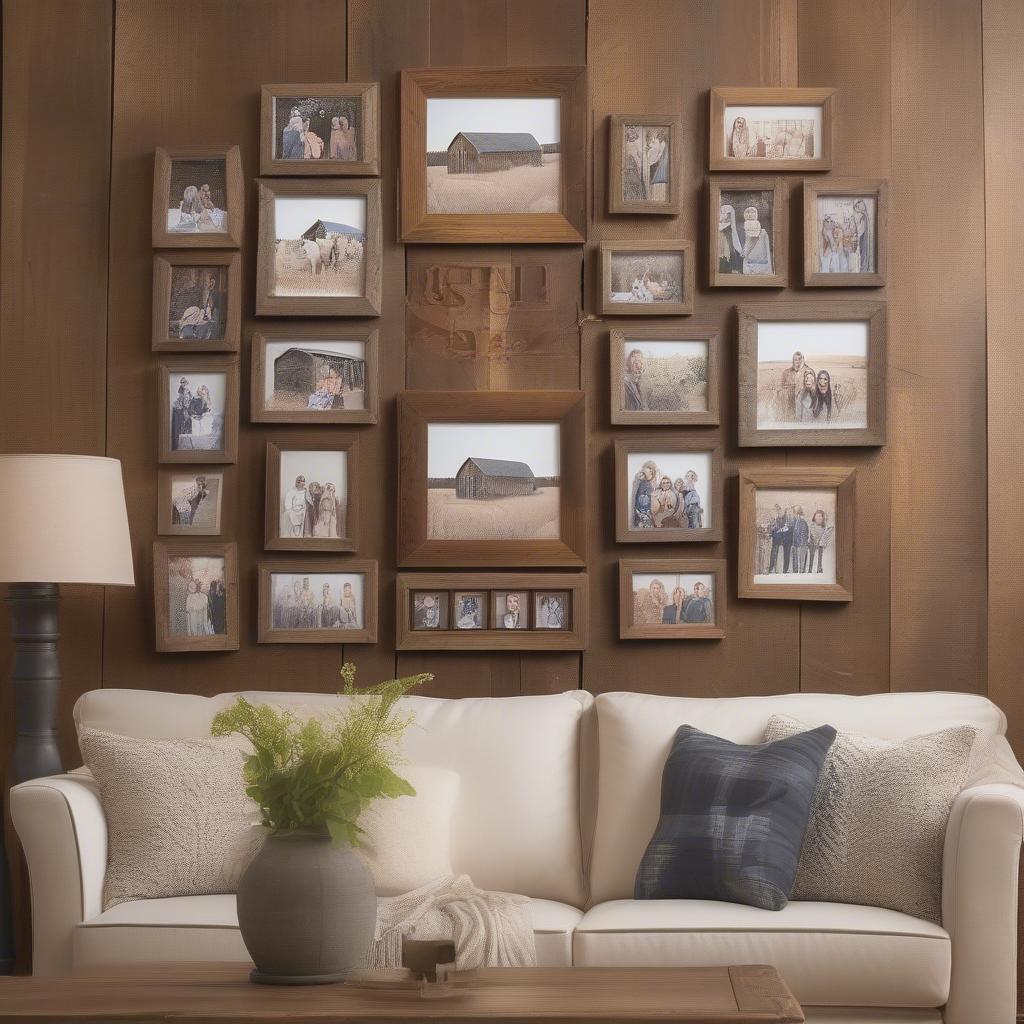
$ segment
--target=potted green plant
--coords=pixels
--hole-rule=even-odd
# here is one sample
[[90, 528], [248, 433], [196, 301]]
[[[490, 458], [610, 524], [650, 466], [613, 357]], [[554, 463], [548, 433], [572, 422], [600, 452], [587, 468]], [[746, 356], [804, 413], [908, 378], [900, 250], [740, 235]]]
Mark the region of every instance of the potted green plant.
[[353, 698], [335, 713], [302, 719], [290, 710], [250, 702], [243, 697], [213, 718], [213, 736], [241, 735], [252, 745], [244, 764], [246, 792], [258, 805], [267, 838], [240, 880], [237, 899], [240, 932], [255, 965], [252, 981], [274, 984], [311, 984], [339, 981], [363, 965], [373, 939], [376, 916], [376, 899], [372, 875], [354, 851], [360, 836], [359, 816], [374, 799], [415, 794], [410, 784], [396, 773], [398, 740], [412, 719], [395, 713], [395, 703], [413, 687], [433, 677], [423, 674], [360, 689], [355, 683], [355, 666], [342, 666], [343, 696]]

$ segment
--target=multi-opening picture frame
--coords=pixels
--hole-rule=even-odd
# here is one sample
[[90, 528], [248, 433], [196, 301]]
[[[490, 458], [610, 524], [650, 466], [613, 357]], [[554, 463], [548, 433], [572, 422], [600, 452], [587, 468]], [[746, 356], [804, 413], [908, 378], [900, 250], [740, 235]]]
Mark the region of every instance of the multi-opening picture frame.
[[866, 301], [797, 302], [791, 301], [739, 307], [739, 444], [744, 447], [785, 447], [878, 446], [886, 443], [887, 395], [886, 304]]
[[260, 173], [264, 175], [286, 175], [375, 176], [379, 174], [380, 131], [379, 86], [375, 83], [273, 84], [261, 87]]
[[879, 287], [885, 284], [887, 252], [888, 184], [886, 180], [857, 178], [827, 178], [820, 180], [804, 180], [803, 185], [804, 285], [810, 287]]
[[244, 189], [239, 145], [223, 147], [159, 148], [155, 151], [152, 217], [152, 244], [154, 248], [240, 248], [244, 210]]
[[609, 122], [608, 213], [659, 214], [673, 215], [678, 213], [682, 174], [682, 118], [678, 115], [610, 115]]
[[809, 467], [803, 468], [783, 467], [739, 472], [739, 527], [738, 596], [742, 598], [844, 602], [853, 600], [855, 493], [855, 470], [850, 468]]
[[239, 415], [239, 371], [237, 357], [202, 357], [195, 359], [180, 357], [163, 360], [157, 368], [158, 462], [163, 463], [234, 463], [237, 458]]
[[727, 562], [723, 559], [625, 559], [619, 561], [619, 638], [625, 640], [651, 640], [720, 639], [726, 635]]
[[397, 650], [583, 650], [587, 642], [588, 589], [586, 573], [399, 573], [396, 583]]
[[162, 251], [153, 255], [152, 351], [183, 352], [237, 352], [240, 344], [241, 324], [241, 258], [238, 252]]
[[600, 242], [599, 286], [601, 314], [638, 316], [659, 315], [689, 315], [694, 311], [694, 280], [693, 243], [686, 240], [634, 241]]
[[480, 566], [485, 567], [584, 566], [586, 539], [586, 433], [585, 394], [577, 391], [534, 391], [530, 392], [404, 392], [398, 399], [399, 463], [398, 475], [399, 507], [398, 565], [414, 567]]
[[829, 171], [832, 166], [833, 132], [833, 115], [836, 91], [830, 88], [770, 88], [750, 87], [728, 88], [717, 87], [710, 90], [709, 165], [711, 171], [758, 171], [765, 173], [792, 171]]
[[709, 222], [708, 282], [711, 287], [786, 287], [788, 280], [788, 196], [783, 178], [727, 177], [716, 176], [709, 179]]
[[402, 241], [440, 243], [582, 243], [586, 238], [587, 150], [587, 84], [585, 67], [409, 68], [401, 72], [401, 143], [400, 232]]
[[377, 642], [378, 626], [378, 564], [375, 560], [343, 559], [263, 561], [257, 565], [258, 584], [258, 643], [340, 644]]

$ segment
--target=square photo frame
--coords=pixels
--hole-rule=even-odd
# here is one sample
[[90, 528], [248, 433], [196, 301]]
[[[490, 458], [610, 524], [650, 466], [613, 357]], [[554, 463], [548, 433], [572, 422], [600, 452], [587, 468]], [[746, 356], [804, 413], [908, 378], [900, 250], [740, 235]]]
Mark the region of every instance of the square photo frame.
[[169, 358], [157, 366], [158, 458], [159, 463], [234, 463], [237, 458], [238, 433], [239, 373], [237, 357], [203, 357], [199, 359]]
[[380, 124], [378, 83], [284, 84], [264, 85], [261, 89], [260, 173], [265, 175], [288, 176], [292, 175], [375, 176], [379, 174]]
[[158, 148], [155, 153], [152, 216], [152, 244], [154, 248], [240, 248], [244, 210], [244, 189], [239, 146], [224, 147]]
[[619, 637], [624, 640], [660, 640], [719, 639], [725, 636], [726, 613], [727, 565], [725, 559], [666, 559], [636, 560], [619, 561]]
[[786, 287], [788, 280], [788, 216], [787, 190], [782, 178], [714, 177], [709, 179], [709, 227], [708, 278], [710, 287]]
[[809, 287], [879, 287], [885, 284], [887, 254], [888, 182], [880, 179], [847, 178], [818, 180], [803, 182], [804, 284]]
[[380, 316], [381, 305], [382, 230], [380, 181], [374, 180], [304, 179], [263, 179], [258, 182], [259, 210], [256, 315], [356, 316]]
[[531, 628], [531, 611], [530, 592], [520, 590], [510, 589], [492, 591], [490, 595], [491, 601], [491, 620], [494, 629], [513, 630], [526, 630]]
[[266, 467], [265, 549], [270, 550], [307, 551], [356, 551], [359, 532], [358, 467], [358, 442], [353, 438], [340, 437], [331, 441], [311, 442], [275, 440], [266, 442]]
[[378, 564], [375, 560], [331, 559], [262, 562], [258, 564], [258, 643], [325, 644], [376, 643], [378, 630]]
[[535, 630], [565, 630], [571, 628], [573, 619], [573, 592], [569, 590], [559, 590], [535, 590], [532, 595], [533, 599], [532, 623]]
[[161, 535], [182, 536], [218, 536], [222, 534], [224, 523], [231, 506], [231, 489], [233, 470], [223, 466], [196, 466], [192, 467], [161, 467], [158, 473], [158, 500], [157, 533]]
[[485, 630], [489, 628], [490, 621], [489, 608], [489, 595], [487, 591], [481, 590], [455, 590], [452, 594], [450, 614], [453, 630]]
[[600, 243], [600, 313], [608, 315], [646, 316], [651, 315], [690, 315], [694, 309], [694, 282], [693, 243], [687, 240], [639, 241], [618, 240]]
[[297, 324], [286, 327], [263, 328], [252, 335], [251, 354], [250, 420], [255, 423], [343, 424], [372, 424], [378, 421], [380, 368], [377, 330], [360, 327]]
[[612, 328], [609, 334], [610, 392], [610, 420], [612, 424], [648, 426], [669, 425], [714, 426], [719, 424], [719, 341], [717, 331], [685, 324]]
[[449, 629], [450, 602], [448, 592], [444, 590], [418, 590], [410, 592], [411, 607], [410, 616], [410, 630], [444, 631]]
[[721, 443], [692, 431], [664, 436], [652, 434], [615, 439], [616, 510], [616, 542], [621, 543], [667, 543], [720, 541], [723, 536], [723, 482]]
[[401, 72], [401, 148], [400, 227], [401, 241], [439, 243], [583, 243], [586, 233], [587, 163], [587, 73], [585, 67], [409, 68]]
[[152, 351], [183, 352], [237, 352], [240, 344], [241, 312], [241, 261], [239, 252], [166, 252], [153, 255]]
[[682, 118], [678, 115], [611, 115], [609, 120], [608, 209], [611, 214], [625, 213], [674, 215], [678, 213], [682, 173]]
[[836, 300], [825, 303], [787, 302], [739, 307], [739, 443], [741, 447], [785, 447], [880, 446], [887, 442], [887, 352], [886, 305], [878, 302]]
[[801, 469], [784, 468], [739, 472], [739, 538], [738, 595], [742, 598], [847, 602], [853, 599], [855, 492], [855, 470], [848, 468], [809, 467]]

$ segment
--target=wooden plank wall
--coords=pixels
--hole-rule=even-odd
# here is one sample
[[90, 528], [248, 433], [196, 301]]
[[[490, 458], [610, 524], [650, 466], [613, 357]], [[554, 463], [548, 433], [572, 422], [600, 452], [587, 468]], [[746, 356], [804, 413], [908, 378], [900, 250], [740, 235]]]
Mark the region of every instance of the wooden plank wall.
[[[43, 0], [3, 0], [3, 138], [0, 228], [0, 451], [104, 452], [124, 462], [138, 583], [134, 590], [69, 589], [64, 602], [62, 741], [68, 761], [75, 759], [69, 708], [80, 691], [99, 684], [209, 693], [240, 688], [331, 690], [343, 658], [357, 662], [366, 680], [425, 668], [436, 673], [430, 693], [454, 696], [631, 688], [673, 694], [767, 694], [802, 689], [853, 693], [940, 688], [988, 693], [1008, 710], [1014, 742], [1024, 744], [1023, 649], [1016, 637], [1024, 592], [1017, 539], [1024, 527], [1018, 454], [1024, 441], [1014, 288], [1020, 268], [1014, 241], [1024, 229], [1017, 185], [1024, 154], [1019, 98], [1024, 88], [1017, 52], [1024, 41], [1024, 14], [1015, 0], [513, 0]], [[315, 428], [248, 424], [248, 337], [253, 329], [259, 86], [268, 81], [347, 80], [381, 82], [384, 204], [384, 315], [375, 321], [382, 344], [382, 423], [356, 430], [363, 446], [364, 555], [380, 560], [380, 642], [372, 647], [257, 646], [254, 567], [262, 557], [263, 464], [266, 440], [322, 437]], [[482, 366], [471, 380], [417, 347], [423, 266], [510, 265], [534, 257], [549, 269], [552, 333], [536, 343], [552, 357], [550, 385], [588, 391], [592, 645], [580, 654], [401, 653], [394, 651], [394, 397], [405, 388], [520, 386]], [[240, 144], [247, 187], [243, 272], [242, 426], [227, 537], [239, 542], [243, 625], [239, 653], [160, 656], [153, 652], [151, 554], [156, 518], [155, 365], [150, 349], [152, 152], [157, 145]], [[591, 204], [587, 244], [535, 251], [446, 247], [408, 251], [396, 241], [397, 73], [405, 66], [585, 64], [590, 68]], [[723, 357], [722, 442], [726, 469], [725, 542], [650, 550], [614, 544], [611, 439], [608, 407], [608, 323], [595, 316], [597, 244], [604, 239], [692, 237], [699, 260], [695, 322], [718, 330]], [[830, 85], [839, 89], [834, 174], [890, 179], [890, 277], [887, 289], [867, 292], [790, 289], [768, 295], [705, 287], [707, 90], [715, 85]], [[858, 468], [855, 601], [846, 607], [738, 600], [729, 581], [729, 636], [721, 642], [619, 643], [616, 578], [618, 558], [643, 554], [736, 558], [735, 517], [737, 467], [831, 463]], [[889, 303], [890, 444], [879, 451], [741, 450], [736, 446], [736, 304], [780, 298], [884, 297]], [[607, 115], [681, 111], [684, 119], [684, 183], [679, 217], [649, 218], [606, 215]], [[800, 280], [799, 175], [791, 175], [790, 281]], [[0, 669], [10, 661], [5, 631], [0, 629]], [[1, 688], [2, 723], [11, 722], [6, 688]], [[2, 750], [10, 748], [10, 726], [0, 726]]]

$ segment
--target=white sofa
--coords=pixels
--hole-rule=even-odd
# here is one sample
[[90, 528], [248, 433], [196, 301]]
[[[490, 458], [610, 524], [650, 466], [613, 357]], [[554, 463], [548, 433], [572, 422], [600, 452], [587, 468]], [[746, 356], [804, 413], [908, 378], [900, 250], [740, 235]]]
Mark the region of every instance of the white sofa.
[[[889, 694], [862, 697], [804, 694], [760, 698], [692, 699], [617, 693], [570, 692], [551, 696], [450, 700], [410, 697], [403, 701], [416, 717], [403, 746], [410, 763], [455, 768], [462, 778], [452, 837], [454, 866], [482, 886], [531, 897], [539, 960], [546, 965], [715, 965], [763, 962], [777, 966], [813, 1022], [889, 1024], [945, 1020], [947, 1024], [1010, 1024], [1015, 1020], [1018, 861], [1024, 827], [1024, 791], [1001, 784], [965, 789], [952, 808], [945, 847], [942, 926], [873, 906], [792, 902], [780, 913], [714, 901], [633, 901], [635, 871], [658, 818], [661, 771], [675, 729], [683, 722], [742, 743], [760, 742], [769, 714], [782, 711], [807, 723], [878, 735], [905, 736], [967, 722], [989, 735], [1005, 732], [1005, 717], [991, 702], [978, 696], [951, 693]], [[102, 809], [89, 773], [81, 771], [22, 784], [12, 791], [11, 811], [31, 872], [35, 973], [56, 976], [84, 965], [147, 961], [248, 960], [236, 926], [234, 896], [218, 895], [137, 901], [102, 910], [107, 837]], [[233, 702], [234, 693], [210, 698], [110, 688], [85, 694], [74, 709], [77, 723], [140, 737], [205, 736], [216, 711]], [[253, 693], [246, 696], [315, 710], [340, 700], [330, 695]]]

